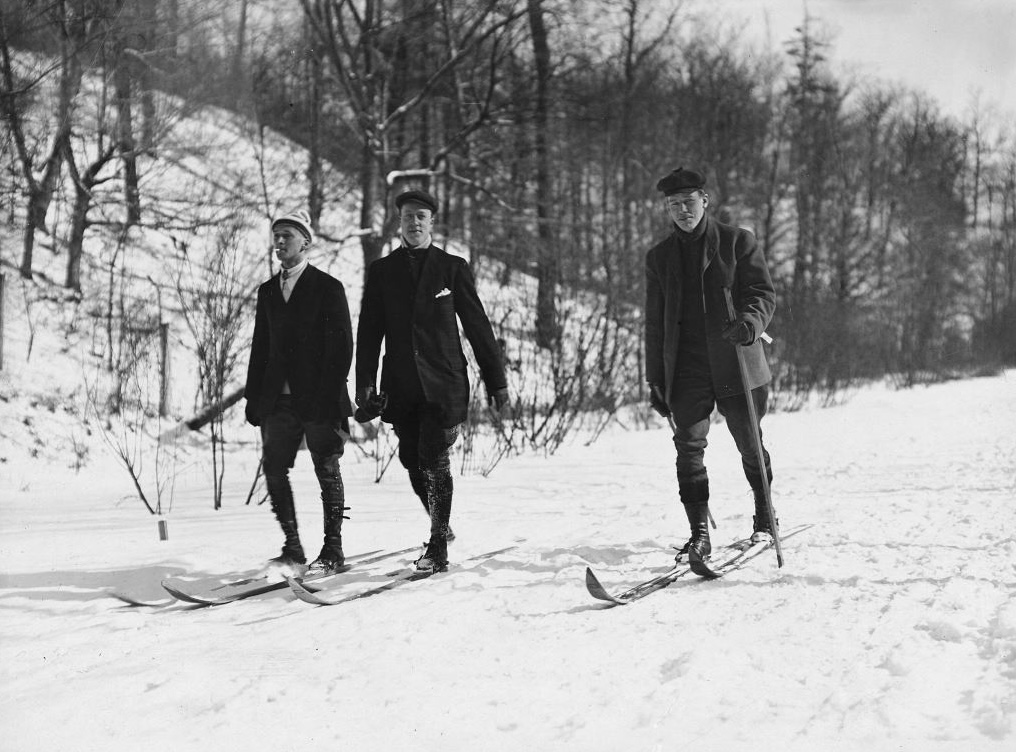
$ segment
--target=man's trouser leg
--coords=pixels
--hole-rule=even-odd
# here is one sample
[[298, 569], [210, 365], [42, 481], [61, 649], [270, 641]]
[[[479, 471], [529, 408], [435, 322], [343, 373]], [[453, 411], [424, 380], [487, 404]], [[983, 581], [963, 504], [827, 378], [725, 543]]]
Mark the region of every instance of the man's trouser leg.
[[672, 415], [674, 420], [674, 442], [677, 452], [676, 469], [680, 498], [689, 523], [691, 538], [678, 554], [679, 559], [687, 554], [688, 549], [694, 546], [703, 559], [712, 551], [709, 536], [709, 480], [704, 458], [714, 401], [711, 381], [706, 375], [694, 374], [683, 376], [679, 373], [671, 400]]
[[[741, 456], [744, 474], [752, 490], [754, 499], [754, 532], [772, 532], [766, 502], [762, 477], [763, 470], [771, 486], [773, 476], [769, 454], [763, 445], [763, 455], [764, 469], [760, 463], [754, 440], [754, 431], [744, 394], [740, 394], [718, 400], [718, 408], [725, 419], [729, 430]], [[768, 402], [768, 387], [764, 385], [751, 390], [759, 423], [758, 427], [760, 440], [762, 436], [760, 423], [767, 410]]]
[[289, 471], [293, 466], [297, 452], [303, 437], [303, 430], [299, 419], [292, 407], [291, 398], [280, 397], [275, 408], [262, 422], [261, 428], [263, 449], [263, 470], [273, 512], [286, 538], [278, 561], [303, 564], [306, 560], [299, 536], [293, 494], [289, 479]]

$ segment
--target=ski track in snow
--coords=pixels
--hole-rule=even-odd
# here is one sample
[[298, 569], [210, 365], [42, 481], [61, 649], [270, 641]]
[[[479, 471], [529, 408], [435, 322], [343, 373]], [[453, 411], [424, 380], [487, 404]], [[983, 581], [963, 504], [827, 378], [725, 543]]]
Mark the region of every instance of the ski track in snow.
[[[294, 600], [288, 589], [219, 608], [123, 608], [109, 590], [162, 599], [161, 578], [246, 571], [279, 548], [278, 533], [267, 507], [242, 507], [252, 457], [235, 457], [229, 467], [234, 481], [224, 509], [214, 513], [200, 475], [177, 493], [167, 542], [158, 542], [154, 521], [126, 497], [118, 471], [87, 471], [70, 479], [55, 471], [0, 489], [0, 665], [3, 750], [272, 750], [334, 746], [351, 750], [671, 750], [679, 748], [777, 750], [1013, 750], [1016, 706], [1016, 387], [1016, 371], [999, 376], [901, 391], [872, 387], [837, 408], [767, 416], [763, 425], [775, 467], [774, 498], [784, 526], [811, 521], [816, 527], [786, 542], [783, 570], [770, 555], [715, 583], [685, 579], [628, 607], [608, 608], [590, 598], [583, 587], [584, 567], [592, 565], [612, 592], [666, 569], [687, 528], [676, 498], [671, 445], [665, 428], [641, 432], [612, 431], [590, 447], [570, 446], [551, 459], [527, 457], [504, 461], [490, 478], [456, 477], [454, 561], [525, 538], [516, 549], [449, 574], [341, 606], [317, 608]], [[426, 522], [400, 467], [374, 485], [372, 465], [348, 456], [343, 466], [352, 517], [344, 530], [347, 553], [412, 545], [426, 536]], [[753, 510], [730, 437], [716, 424], [709, 450], [717, 544], [745, 535]], [[316, 547], [321, 524], [309, 459], [302, 453], [293, 474], [305, 547]], [[345, 593], [399, 567], [395, 559], [346, 576]]]

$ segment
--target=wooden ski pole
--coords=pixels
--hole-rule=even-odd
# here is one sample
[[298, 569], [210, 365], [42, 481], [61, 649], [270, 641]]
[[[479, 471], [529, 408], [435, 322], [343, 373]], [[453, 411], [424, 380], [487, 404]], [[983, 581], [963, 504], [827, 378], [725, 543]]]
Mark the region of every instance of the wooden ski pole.
[[[747, 377], [747, 370], [742, 345], [734, 344], [737, 357], [741, 381], [748, 407], [749, 419], [751, 423], [753, 440], [759, 465], [764, 498], [772, 532], [779, 567], [783, 567], [783, 559], [781, 543], [772, 502], [768, 474], [765, 463], [765, 457], [761, 438], [759, 422], [757, 411]], [[723, 288], [726, 303], [728, 320], [733, 321], [737, 319], [731, 292], [727, 286]]]

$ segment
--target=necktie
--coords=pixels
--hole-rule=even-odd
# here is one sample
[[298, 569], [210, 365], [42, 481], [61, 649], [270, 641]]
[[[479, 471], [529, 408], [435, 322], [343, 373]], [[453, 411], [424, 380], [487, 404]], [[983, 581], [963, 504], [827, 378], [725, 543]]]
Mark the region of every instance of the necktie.
[[289, 288], [287, 283], [290, 275], [290, 270], [283, 269], [281, 273], [282, 277], [282, 289], [284, 297], [288, 302], [289, 292]]

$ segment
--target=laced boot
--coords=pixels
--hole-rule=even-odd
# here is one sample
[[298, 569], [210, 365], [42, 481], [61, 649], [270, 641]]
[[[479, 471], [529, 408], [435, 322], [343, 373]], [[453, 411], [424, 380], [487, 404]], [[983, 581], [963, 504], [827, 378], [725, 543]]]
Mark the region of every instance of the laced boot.
[[[773, 531], [770, 519], [763, 489], [761, 488], [753, 488], [753, 492], [755, 504], [755, 513], [753, 516], [753, 531], [750, 539], [752, 544], [759, 543], [765, 543], [772, 542], [773, 538]], [[778, 529], [779, 523], [777, 518], [776, 523]]]
[[711, 544], [709, 534], [709, 526], [708, 503], [700, 502], [696, 504], [685, 504], [684, 506], [691, 530], [691, 537], [682, 549], [685, 558], [681, 561], [686, 561], [691, 551], [695, 551], [700, 559], [707, 560], [711, 552]]
[[285, 537], [285, 541], [280, 555], [269, 560], [269, 564], [288, 566], [293, 565], [304, 565], [306, 560], [299, 536], [292, 491], [287, 476], [266, 476], [266, 483], [271, 500], [272, 509]]
[[338, 464], [338, 457], [332, 456], [325, 459], [315, 467], [321, 489], [321, 496], [323, 512], [324, 534], [323, 545], [319, 556], [313, 561], [308, 569], [307, 575], [324, 575], [336, 573], [343, 567], [345, 561], [342, 545], [341, 529], [345, 516], [344, 489]]
[[447, 571], [448, 565], [447, 540], [441, 535], [432, 535], [423, 554], [415, 563], [417, 570], [428, 572], [436, 572]]
[[691, 528], [691, 537], [678, 551], [674, 559], [677, 564], [687, 563], [689, 551], [693, 545], [701, 558], [705, 559], [711, 552], [711, 545], [708, 526], [709, 516], [708, 506], [709, 492], [708, 478], [697, 478], [693, 480], [679, 477], [679, 489], [681, 501]]
[[299, 537], [297, 525], [295, 521], [289, 522], [279, 522], [285, 536], [285, 541], [280, 555], [269, 560], [269, 565], [275, 565], [285, 567], [303, 566], [306, 562], [306, 558]]
[[428, 471], [431, 492], [430, 501], [431, 533], [425, 552], [416, 562], [417, 569], [421, 571], [443, 571], [448, 568], [447, 537], [452, 500], [453, 484], [450, 470], [444, 469]]
[[308, 566], [307, 576], [323, 576], [340, 572], [344, 566], [345, 560], [342, 546], [341, 529], [345, 507], [326, 504], [324, 508], [324, 542], [318, 557]]

